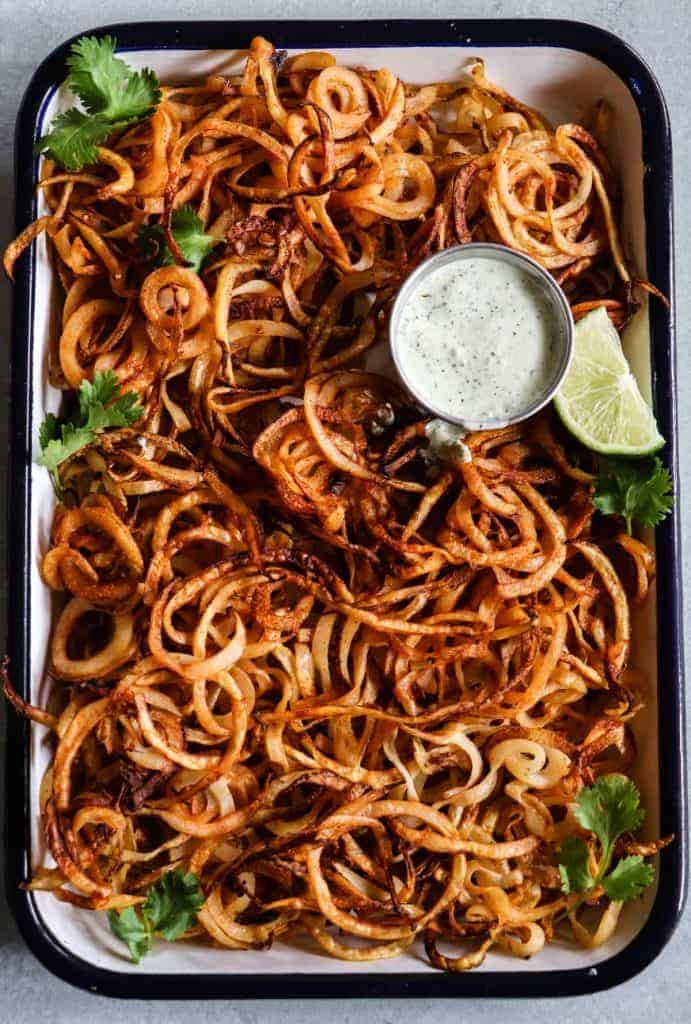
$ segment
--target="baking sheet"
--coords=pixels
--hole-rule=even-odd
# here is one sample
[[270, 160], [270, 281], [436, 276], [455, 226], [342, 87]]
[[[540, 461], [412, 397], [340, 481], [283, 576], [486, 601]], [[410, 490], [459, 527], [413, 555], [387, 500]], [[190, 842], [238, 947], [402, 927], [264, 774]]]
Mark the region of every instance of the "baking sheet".
[[[638, 274], [647, 274], [640, 117], [629, 88], [608, 66], [579, 51], [552, 47], [492, 47], [437, 46], [333, 49], [339, 62], [386, 68], [417, 84], [459, 77], [471, 56], [485, 57], [488, 75], [555, 121], [582, 120], [599, 98], [605, 96], [615, 113], [610, 156], [620, 174], [624, 204], [623, 236]], [[382, 974], [433, 972], [418, 949], [395, 960], [378, 961], [362, 965], [328, 959], [305, 943], [278, 943], [270, 952], [231, 952], [188, 943], [170, 945], [159, 941], [145, 963], [147, 972], [158, 974], [239, 972], [257, 974], [310, 974], [324, 972]], [[655, 593], [635, 620], [632, 662], [644, 678], [649, 703], [636, 724], [639, 752], [637, 776], [648, 812], [648, 832], [656, 833], [658, 819], [657, 680]], [[40, 557], [47, 545], [54, 500], [47, 472], [32, 464], [30, 595], [31, 648], [30, 677], [32, 699], [45, 700], [44, 662], [49, 633], [52, 599], [39, 574]], [[68, 950], [93, 965], [118, 972], [138, 972], [109, 931], [105, 916], [84, 912], [57, 901], [48, 894], [39, 893], [33, 897], [44, 927]], [[626, 948], [643, 926], [654, 900], [653, 891], [645, 899], [627, 907], [619, 929], [609, 943], [592, 952], [553, 943], [532, 961], [522, 962], [499, 952], [491, 954], [479, 971], [556, 971], [594, 966]], [[55, 333], [55, 289], [43, 238], [37, 248], [33, 301], [32, 438], [36, 446], [37, 428], [45, 412], [57, 408], [61, 395], [47, 384], [46, 355], [49, 337]], [[231, 51], [129, 51], [127, 61], [136, 67], [152, 66], [164, 82], [183, 82], [212, 73], [227, 73], [239, 63], [240, 55]], [[37, 787], [49, 757], [42, 730], [35, 728], [31, 740], [31, 860], [36, 865], [44, 858], [37, 803]], [[651, 395], [650, 340], [647, 311], [643, 309], [627, 332], [625, 347], [643, 392]], [[41, 112], [42, 127], [72, 102], [62, 89], [46, 99]]]

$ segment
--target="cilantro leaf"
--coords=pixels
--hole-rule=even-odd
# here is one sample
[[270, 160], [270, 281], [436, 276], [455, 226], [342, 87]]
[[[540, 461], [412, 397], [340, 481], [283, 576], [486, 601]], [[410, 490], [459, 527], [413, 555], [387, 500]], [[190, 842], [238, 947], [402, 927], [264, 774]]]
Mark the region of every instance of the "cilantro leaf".
[[206, 258], [210, 253], [215, 245], [223, 240], [205, 233], [204, 224], [191, 206], [183, 205], [174, 212], [172, 219], [172, 229], [174, 238], [180, 247], [188, 262], [198, 271]]
[[96, 114], [106, 109], [114, 93], [121, 89], [129, 76], [130, 71], [125, 62], [115, 55], [116, 41], [112, 36], [104, 36], [102, 40], [92, 36], [83, 36], [72, 45], [67, 62], [70, 72], [67, 83], [72, 90], [82, 101], [90, 114]]
[[110, 427], [122, 427], [129, 426], [142, 416], [143, 410], [139, 402], [138, 396], [133, 392], [127, 392], [107, 407], [97, 402], [90, 407], [85, 429], [93, 433], [97, 433]]
[[86, 164], [95, 162], [97, 158], [96, 148], [118, 130], [153, 113], [161, 97], [158, 80], [154, 72], [148, 69], [136, 72], [115, 55], [116, 40], [109, 36], [101, 39], [85, 36], [73, 43], [67, 62], [69, 72], [67, 84], [83, 103], [85, 111], [74, 107], [56, 117], [50, 132], [39, 140], [36, 146], [37, 152], [47, 152], [68, 170], [79, 170]]
[[621, 859], [616, 866], [602, 881], [603, 888], [610, 899], [617, 901], [628, 901], [639, 897], [643, 892], [654, 880], [654, 870], [652, 866], [645, 863], [642, 857], [638, 855], [632, 855]]
[[101, 39], [89, 36], [82, 36], [72, 45], [70, 54], [66, 62], [69, 69], [68, 86], [80, 99], [90, 113], [97, 113], [107, 108], [111, 97], [127, 80], [130, 70], [125, 62], [114, 55], [116, 40], [109, 35]]
[[39, 442], [42, 449], [46, 449], [51, 441], [56, 441], [60, 439], [60, 423], [57, 417], [52, 413], [47, 413], [39, 429]]
[[593, 500], [595, 507], [604, 514], [618, 514], [623, 516], [626, 522], [627, 531], [631, 533], [633, 521], [648, 527], [657, 526], [670, 512], [673, 505], [673, 485], [671, 476], [658, 457], [644, 460], [609, 459], [602, 473], [595, 478], [595, 493]]
[[143, 907], [143, 911], [150, 921], [154, 931], [169, 941], [173, 941], [185, 932], [195, 922], [197, 913], [204, 903], [204, 898], [195, 875], [178, 870], [168, 872], [160, 878], [156, 886], [152, 886], [148, 891], [147, 899]]
[[127, 945], [133, 962], [138, 964], [143, 956], [152, 949], [152, 933], [148, 928], [145, 922], [134, 907], [130, 906], [119, 912], [112, 910], [108, 912], [108, 919], [112, 932]]
[[131, 74], [119, 98], [117, 107], [113, 101], [113, 112], [112, 116], [114, 121], [124, 120], [128, 123], [142, 119], [154, 113], [161, 97], [161, 92], [157, 76], [152, 69], [146, 68], [138, 72]]
[[594, 880], [589, 869], [590, 851], [584, 840], [576, 836], [569, 836], [561, 845], [558, 855], [558, 862], [562, 885], [562, 891], [568, 894], [575, 892], [585, 892], [594, 887]]
[[67, 422], [61, 425], [61, 438], [52, 440], [45, 446], [39, 459], [39, 463], [47, 468], [51, 474], [56, 491], [60, 496], [61, 488], [58, 471], [59, 465], [75, 454], [81, 449], [93, 441], [95, 435], [83, 428], [76, 427], [71, 423]]
[[[623, 857], [610, 872], [616, 840], [623, 834], [638, 829], [644, 818], [644, 811], [640, 806], [640, 795], [633, 781], [621, 775], [611, 774], [598, 779], [593, 786], [581, 789], [576, 798], [575, 816], [580, 826], [593, 833], [599, 842], [601, 852], [594, 875], [591, 870], [592, 859], [587, 843], [578, 836], [570, 836], [562, 844], [557, 857], [561, 879], [561, 888], [566, 895], [585, 894], [599, 885], [611, 900], [622, 901], [637, 898], [654, 879], [654, 870], [639, 855]], [[570, 909], [578, 905], [578, 900]]]
[[56, 490], [60, 495], [59, 465], [83, 448], [93, 443], [99, 433], [110, 427], [125, 427], [135, 422], [143, 415], [143, 409], [135, 392], [120, 393], [120, 386], [115, 374], [109, 370], [102, 373], [96, 371], [93, 381], [82, 381], [78, 392], [79, 410], [72, 418], [59, 419], [52, 413], [47, 414], [39, 429], [39, 441], [42, 451], [38, 462], [50, 470]]
[[640, 796], [633, 782], [624, 776], [615, 774], [600, 777], [593, 786], [582, 789], [576, 799], [575, 817], [582, 827], [591, 831], [596, 835], [605, 851], [609, 850], [622, 833], [636, 831], [642, 823], [645, 813], [640, 806]]
[[78, 391], [79, 408], [80, 414], [85, 420], [88, 416], [90, 409], [96, 404], [105, 405], [116, 397], [119, 392], [119, 383], [116, 375], [111, 370], [94, 374], [94, 381], [83, 380]]
[[111, 930], [128, 945], [132, 959], [136, 964], [152, 947], [152, 941], [155, 934], [169, 941], [177, 939], [196, 922], [196, 915], [203, 905], [205, 898], [196, 876], [178, 869], [165, 874], [153, 885], [148, 888], [145, 902], [137, 908], [129, 907], [119, 913], [111, 910], [108, 915]]
[[97, 146], [106, 141], [113, 129], [108, 123], [99, 118], [90, 115], [74, 107], [57, 116], [53, 122], [51, 130], [36, 143], [36, 153], [47, 153], [69, 171], [79, 171], [84, 165], [94, 163], [97, 158]]
[[[224, 240], [206, 234], [203, 222], [190, 205], [185, 204], [174, 211], [171, 221], [172, 233], [187, 262], [195, 272], [199, 273], [203, 263], [214, 247]], [[141, 228], [139, 236], [139, 242], [146, 256], [157, 266], [166, 266], [175, 264], [175, 260], [167, 246], [162, 225], [153, 225]]]
[[68, 85], [80, 99], [90, 114], [99, 114], [104, 120], [114, 123], [136, 120], [148, 115], [160, 100], [160, 89], [155, 74], [148, 69], [135, 73], [125, 62], [115, 56], [116, 40], [109, 35], [101, 39], [85, 36], [73, 43], [67, 63], [70, 70]]

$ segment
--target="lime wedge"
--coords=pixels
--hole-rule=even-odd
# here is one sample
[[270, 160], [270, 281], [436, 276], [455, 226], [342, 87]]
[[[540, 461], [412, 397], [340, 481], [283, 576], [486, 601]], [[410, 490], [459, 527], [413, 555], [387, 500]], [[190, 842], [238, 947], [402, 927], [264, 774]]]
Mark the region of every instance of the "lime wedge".
[[558, 412], [566, 427], [586, 446], [600, 453], [625, 456], [642, 456], [657, 451], [665, 442], [658, 429], [653, 413], [641, 394], [623, 351], [619, 337], [604, 308], [599, 306], [576, 324], [574, 354], [570, 368], [554, 400]]

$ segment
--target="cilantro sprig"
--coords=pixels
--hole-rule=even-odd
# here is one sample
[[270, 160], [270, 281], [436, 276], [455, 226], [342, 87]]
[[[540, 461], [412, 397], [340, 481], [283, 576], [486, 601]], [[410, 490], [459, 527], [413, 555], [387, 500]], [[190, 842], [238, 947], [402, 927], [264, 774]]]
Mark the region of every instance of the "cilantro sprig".
[[39, 429], [39, 441], [42, 451], [39, 463], [49, 469], [57, 494], [61, 492], [59, 466], [82, 448], [92, 443], [100, 432], [110, 427], [123, 427], [131, 425], [141, 417], [144, 411], [135, 392], [122, 393], [117, 377], [111, 370], [103, 372], [95, 372], [93, 381], [83, 380], [78, 391], [78, 408], [71, 417], [59, 418], [52, 413], [47, 414]]
[[159, 82], [154, 72], [149, 69], [136, 72], [115, 55], [116, 40], [110, 36], [99, 38], [85, 36], [73, 43], [67, 62], [69, 73], [66, 84], [80, 99], [85, 110], [73, 107], [57, 116], [49, 132], [36, 143], [36, 151], [50, 155], [67, 170], [78, 171], [85, 165], [95, 162], [97, 157], [96, 149], [115, 132], [153, 113], [161, 97]]
[[628, 534], [632, 532], [633, 521], [643, 526], [654, 527], [664, 520], [673, 507], [673, 485], [671, 476], [658, 457], [650, 459], [632, 461], [627, 459], [610, 459], [601, 473], [596, 476], [593, 503], [602, 514], [618, 514], [624, 517]]
[[621, 775], [613, 774], [601, 777], [592, 787], [582, 788], [576, 799], [575, 817], [581, 827], [593, 833], [599, 844], [599, 857], [581, 837], [571, 836], [562, 843], [558, 856], [562, 890], [566, 894], [585, 894], [600, 886], [611, 900], [626, 901], [637, 898], [654, 881], [654, 869], [638, 855], [625, 856], [610, 870], [616, 842], [624, 833], [637, 831], [646, 815], [640, 805], [640, 796], [634, 782]]
[[196, 921], [197, 912], [201, 909], [205, 899], [196, 876], [178, 869], [166, 873], [153, 885], [148, 888], [145, 902], [137, 907], [128, 907], [121, 911], [109, 911], [108, 918], [112, 932], [127, 945], [133, 962], [137, 963], [152, 949], [154, 935], [160, 936], [168, 941], [174, 941], [187, 931]]
[[[184, 204], [174, 211], [171, 221], [172, 234], [187, 262], [195, 272], [199, 273], [204, 262], [214, 247], [224, 240], [207, 234], [206, 235], [203, 222], [190, 205]], [[174, 265], [175, 261], [166, 242], [164, 231], [162, 225], [151, 225], [140, 228], [139, 243], [146, 257], [157, 266]]]

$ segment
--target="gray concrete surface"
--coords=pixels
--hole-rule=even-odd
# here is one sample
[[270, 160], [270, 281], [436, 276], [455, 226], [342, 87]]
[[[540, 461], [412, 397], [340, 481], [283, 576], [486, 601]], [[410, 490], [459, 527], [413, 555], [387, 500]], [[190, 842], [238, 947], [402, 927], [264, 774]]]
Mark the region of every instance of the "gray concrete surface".
[[[659, 78], [669, 103], [674, 133], [676, 197], [677, 277], [682, 478], [687, 495], [691, 478], [691, 390], [687, 385], [691, 368], [688, 325], [691, 315], [691, 264], [688, 259], [691, 218], [688, 190], [691, 177], [691, 122], [689, 118], [691, 23], [691, 0], [582, 0], [576, 4], [551, 0], [443, 0], [425, 5], [418, 0], [287, 0], [236, 0], [231, 5], [213, 0], [129, 0], [98, 4], [85, 0], [0, 0], [0, 248], [6, 244], [12, 229], [12, 136], [19, 100], [36, 64], [63, 38], [103, 23], [148, 18], [273, 18], [279, 10], [282, 18], [454, 17], [520, 17], [537, 16], [575, 18], [594, 23], [621, 35], [644, 55]], [[0, 1023], [62, 1024], [88, 1018], [101, 1024], [125, 1020], [133, 1024], [224, 1021], [229, 1024], [309, 1024], [318, 1020], [344, 1024], [367, 1017], [372, 1024], [442, 1024], [461, 1018], [468, 1024], [507, 1020], [512, 1024], [539, 1024], [557, 1019], [563, 1024], [605, 1024], [626, 1019], [627, 1024], [640, 1024], [664, 1017], [665, 1024], [680, 1024], [691, 1019], [691, 913], [687, 913], [675, 936], [658, 960], [643, 975], [614, 991], [585, 999], [508, 1002], [495, 1000], [456, 1003], [446, 1000], [414, 1003], [400, 1000], [327, 1003], [323, 1001], [298, 1003], [256, 1002], [189, 1004], [131, 1002], [127, 1005], [74, 990], [45, 971], [25, 948], [0, 895]], [[7, 433], [5, 417], [7, 385], [6, 361], [0, 358], [0, 507], [4, 507], [4, 456]], [[0, 283], [0, 345], [7, 345], [9, 288]], [[4, 626], [5, 582], [0, 579], [0, 621]], [[684, 583], [691, 581], [687, 549], [684, 565]], [[4, 564], [5, 536], [0, 536], [0, 565]], [[687, 504], [684, 527], [688, 530], [689, 512]]]

